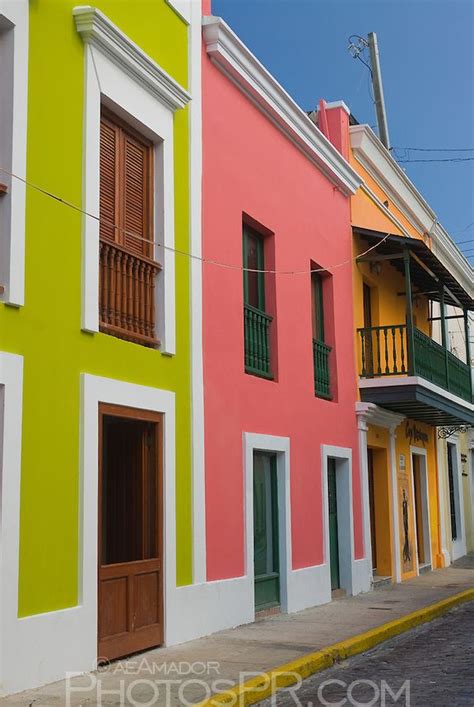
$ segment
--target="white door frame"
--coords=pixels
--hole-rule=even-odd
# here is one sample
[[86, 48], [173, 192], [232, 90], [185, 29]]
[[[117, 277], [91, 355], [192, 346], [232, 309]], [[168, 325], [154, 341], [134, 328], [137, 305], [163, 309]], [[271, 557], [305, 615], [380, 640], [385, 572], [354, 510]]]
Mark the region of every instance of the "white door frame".
[[[466, 554], [466, 540], [464, 511], [463, 492], [462, 471], [461, 456], [459, 439], [457, 435], [453, 435], [447, 442], [446, 449], [446, 455], [450, 454], [449, 453], [449, 446], [454, 447], [453, 460], [453, 481], [455, 497], [455, 508], [457, 532], [458, 536], [456, 540], [453, 540], [450, 532], [451, 547], [451, 561], [458, 559]], [[448, 502], [447, 510], [448, 514], [448, 519], [450, 519], [449, 477], [447, 480]], [[446, 470], [447, 478], [449, 473], [448, 460], [447, 455], [446, 457]], [[450, 521], [447, 528], [451, 528]]]
[[413, 508], [416, 554], [415, 552], [416, 572], [419, 576], [419, 564], [418, 543], [416, 519], [415, 494], [413, 455], [417, 455], [419, 459], [420, 484], [422, 495], [421, 501], [422, 505], [421, 509], [423, 530], [423, 539], [425, 560], [425, 564], [430, 564], [433, 568], [432, 557], [431, 532], [429, 500], [428, 470], [427, 465], [427, 453], [426, 449], [410, 445], [411, 488], [413, 502]]
[[400, 424], [405, 420], [405, 416], [390, 411], [380, 407], [373, 403], [356, 402], [356, 414], [358, 418], [359, 436], [359, 446], [362, 482], [362, 501], [364, 517], [364, 549], [367, 566], [372, 578], [372, 572], [369, 495], [368, 481], [367, 440], [368, 424], [385, 428], [389, 430], [388, 465], [390, 492], [390, 502], [392, 522], [392, 535], [391, 539], [392, 551], [392, 566], [393, 578], [396, 583], [401, 582], [401, 561], [399, 531], [397, 458], [396, 445], [396, 431]]
[[322, 461], [321, 465], [322, 477], [322, 495], [323, 505], [322, 512], [324, 524], [324, 557], [330, 583], [330, 543], [329, 532], [328, 459], [334, 459], [336, 463], [336, 485], [338, 516], [339, 573], [341, 588], [346, 590], [348, 595], [352, 595], [354, 591], [354, 536], [353, 513], [352, 468], [352, 449], [328, 445], [321, 445]]
[[[253, 456], [255, 451], [261, 451], [276, 454], [278, 509], [279, 549], [280, 584], [280, 604], [282, 612], [287, 613], [289, 608], [288, 591], [290, 581], [291, 563], [291, 519], [290, 496], [290, 438], [244, 432], [245, 490], [244, 488], [246, 538], [245, 573], [254, 587], [254, 534], [253, 511], [254, 502], [253, 493]], [[253, 605], [253, 614], [255, 617], [255, 605]]]
[[[0, 352], [0, 695], [11, 691], [23, 669], [29, 669], [28, 659], [34, 662], [33, 654], [37, 653], [37, 644], [33, 645], [29, 655], [25, 655], [24, 647], [21, 643], [21, 630], [24, 620], [18, 618], [19, 549], [20, 529], [20, 499], [23, 398], [23, 356]], [[21, 654], [22, 660], [17, 659]]]

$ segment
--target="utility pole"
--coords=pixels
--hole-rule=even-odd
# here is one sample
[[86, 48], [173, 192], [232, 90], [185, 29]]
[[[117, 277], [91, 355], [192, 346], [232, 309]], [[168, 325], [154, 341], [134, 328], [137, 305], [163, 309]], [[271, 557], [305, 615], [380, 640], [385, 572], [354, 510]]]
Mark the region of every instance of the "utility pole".
[[374, 93], [377, 122], [380, 140], [385, 147], [390, 151], [390, 144], [387, 120], [384, 98], [381, 72], [378, 46], [377, 41], [377, 37], [375, 32], [368, 33], [368, 43], [370, 52], [370, 56], [372, 79]]

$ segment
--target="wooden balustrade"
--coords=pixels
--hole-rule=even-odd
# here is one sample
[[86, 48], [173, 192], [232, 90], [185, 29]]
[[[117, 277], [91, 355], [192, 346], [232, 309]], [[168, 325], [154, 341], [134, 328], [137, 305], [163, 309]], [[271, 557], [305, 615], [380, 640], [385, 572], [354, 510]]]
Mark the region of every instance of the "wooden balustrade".
[[99, 310], [100, 330], [126, 340], [152, 347], [158, 346], [155, 329], [155, 284], [156, 276], [161, 267], [158, 263], [141, 255], [133, 254], [118, 244], [100, 240]]
[[361, 342], [361, 376], [366, 377], [406, 374], [408, 366], [407, 361], [406, 330], [406, 324], [378, 326], [357, 329]]
[[419, 376], [470, 402], [472, 398], [470, 367], [441, 345], [417, 328], [413, 326], [413, 361], [408, 357], [407, 328], [405, 324], [379, 326], [358, 329], [361, 346], [360, 350], [361, 376], [367, 378], [374, 377], [404, 375], [414, 375]]

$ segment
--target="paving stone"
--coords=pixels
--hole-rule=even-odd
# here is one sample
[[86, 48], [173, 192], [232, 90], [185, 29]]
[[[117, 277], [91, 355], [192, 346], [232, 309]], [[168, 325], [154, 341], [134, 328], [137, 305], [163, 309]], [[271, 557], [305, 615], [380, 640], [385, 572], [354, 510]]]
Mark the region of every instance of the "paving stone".
[[[293, 688], [291, 693], [284, 690], [272, 698], [258, 703], [263, 707], [277, 706], [282, 707], [317, 707], [321, 705], [349, 705], [379, 707], [395, 704], [401, 707], [457, 707], [474, 705], [474, 601], [453, 610], [444, 616], [387, 642], [378, 647], [313, 676], [304, 681], [298, 689]], [[392, 695], [397, 695], [402, 687], [402, 691], [396, 700]]]

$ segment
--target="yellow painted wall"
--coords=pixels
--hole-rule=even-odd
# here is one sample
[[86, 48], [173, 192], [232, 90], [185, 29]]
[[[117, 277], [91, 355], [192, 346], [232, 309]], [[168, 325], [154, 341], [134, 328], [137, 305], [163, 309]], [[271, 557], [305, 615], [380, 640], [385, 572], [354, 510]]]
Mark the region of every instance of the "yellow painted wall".
[[[435, 434], [434, 428], [408, 419], [402, 422], [396, 430], [396, 441], [395, 448], [396, 454], [398, 498], [392, 499], [389, 430], [369, 424], [367, 439], [368, 447], [372, 448], [374, 457], [374, 468], [380, 482], [376, 492], [376, 499], [381, 508], [376, 508], [376, 521], [378, 574], [382, 574], [382, 570], [388, 570], [387, 575], [394, 575], [394, 569], [391, 561], [393, 541], [400, 556], [402, 572], [402, 579], [408, 579], [416, 575], [415, 555], [416, 551], [414, 489], [410, 442], [407, 432], [407, 424], [411, 429], [415, 424], [418, 430], [428, 434], [428, 442], [413, 442], [412, 446], [426, 451], [429, 503], [429, 513], [432, 562], [433, 568], [442, 566], [439, 541], [439, 520]], [[403, 555], [404, 535], [402, 505], [404, 489], [408, 504], [408, 533], [410, 560], [405, 562]], [[394, 501], [397, 507], [399, 523], [399, 538], [393, 538], [392, 509]], [[390, 565], [386, 560], [380, 563], [379, 557], [384, 558], [390, 557]], [[403, 458], [405, 467], [403, 470]]]

